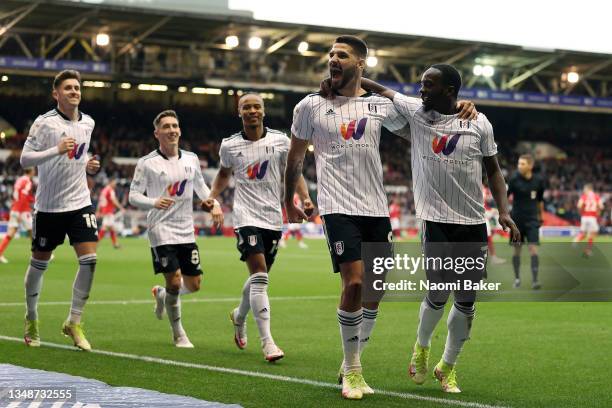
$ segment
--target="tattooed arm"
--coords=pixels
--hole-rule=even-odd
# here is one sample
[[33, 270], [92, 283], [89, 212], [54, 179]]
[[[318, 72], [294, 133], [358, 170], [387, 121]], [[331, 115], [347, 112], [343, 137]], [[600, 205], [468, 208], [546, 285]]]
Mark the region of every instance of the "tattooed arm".
[[300, 223], [308, 218], [304, 211], [298, 207], [295, 206], [293, 199], [299, 181], [302, 177], [303, 163], [308, 144], [307, 140], [300, 139], [292, 135], [290, 148], [288, 153], [287, 162], [285, 173], [285, 205], [287, 213], [288, 222], [293, 223]]

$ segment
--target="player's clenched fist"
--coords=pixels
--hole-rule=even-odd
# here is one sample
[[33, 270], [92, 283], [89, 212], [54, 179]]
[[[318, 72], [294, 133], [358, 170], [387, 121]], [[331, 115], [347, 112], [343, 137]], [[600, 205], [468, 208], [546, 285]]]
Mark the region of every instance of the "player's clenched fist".
[[308, 217], [303, 210], [298, 207], [294, 204], [292, 200], [290, 202], [286, 202], [286, 207], [287, 221], [290, 223], [302, 223], [303, 220], [307, 220]]
[[74, 147], [76, 143], [76, 139], [71, 137], [66, 137], [61, 139], [57, 146], [58, 150], [60, 154], [64, 154], [74, 149]]
[[307, 199], [303, 201], [303, 210], [306, 216], [311, 217], [313, 213], [315, 208], [313, 202], [309, 199]]
[[510, 233], [511, 241], [515, 243], [520, 242], [521, 238], [520, 232], [518, 228], [512, 219], [509, 214], [505, 213], [499, 215], [499, 224], [502, 226], [503, 230]]
[[99, 156], [95, 155], [93, 157], [88, 160], [86, 167], [86, 171], [89, 175], [93, 175], [97, 174], [100, 169], [100, 163]]
[[175, 202], [173, 199], [166, 197], [161, 197], [156, 200], [154, 207], [157, 209], [166, 210], [170, 208], [174, 203]]
[[201, 204], [202, 209], [206, 212], [210, 212], [212, 211], [215, 204], [215, 200], [213, 198], [209, 198], [207, 199], [202, 201]]
[[209, 198], [201, 202], [201, 206], [204, 211], [212, 213], [211, 214], [214, 225], [219, 227], [223, 224], [224, 218], [223, 212], [219, 203], [215, 199]]

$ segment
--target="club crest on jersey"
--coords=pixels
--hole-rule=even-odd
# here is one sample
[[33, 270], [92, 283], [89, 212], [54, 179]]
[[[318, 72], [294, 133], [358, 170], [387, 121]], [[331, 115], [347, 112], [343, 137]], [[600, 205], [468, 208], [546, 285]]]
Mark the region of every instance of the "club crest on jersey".
[[265, 149], [266, 154], [274, 154], [274, 146], [266, 146]]
[[334, 243], [334, 247], [335, 253], [339, 256], [343, 254], [344, 252], [344, 242], [342, 241], [338, 241]]
[[182, 196], [185, 190], [185, 188], [187, 180], [185, 178], [185, 180], [172, 184], [167, 187], [168, 194], [171, 196]]
[[351, 120], [348, 124], [342, 123], [340, 129], [343, 139], [348, 140], [352, 137], [355, 141], [361, 139], [364, 134], [368, 118], [363, 118], [358, 121], [356, 120]]
[[368, 108], [369, 112], [374, 113], [378, 113], [377, 110], [377, 105], [370, 103], [368, 103]]
[[68, 152], [68, 155], [69, 159], [73, 159], [76, 160], [80, 159], [84, 152], [85, 151], [86, 143], [82, 143], [84, 144], [76, 144], [72, 150]]
[[433, 140], [432, 145], [432, 149], [434, 153], [438, 154], [442, 153], [447, 156], [451, 154], [455, 149], [459, 139], [461, 135], [460, 134], [456, 134], [451, 137], [450, 135], [443, 135], [440, 139], [436, 136]]
[[459, 121], [459, 126], [460, 128], [464, 128], [469, 129], [471, 125], [471, 122], [469, 121]]
[[248, 242], [250, 246], [255, 246], [257, 243], [257, 235], [250, 235], [248, 238]]
[[256, 178], [260, 180], [261, 179], [265, 176], [268, 167], [269, 161], [270, 160], [265, 160], [264, 162], [260, 163], [258, 162], [253, 165], [248, 166], [247, 171], [247, 177], [250, 179], [254, 179]]

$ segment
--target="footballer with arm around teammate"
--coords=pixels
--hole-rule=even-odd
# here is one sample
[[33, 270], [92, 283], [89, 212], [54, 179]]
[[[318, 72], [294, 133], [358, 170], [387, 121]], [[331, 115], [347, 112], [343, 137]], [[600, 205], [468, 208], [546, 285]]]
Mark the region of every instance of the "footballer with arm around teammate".
[[[499, 221], [503, 228], [509, 230], [513, 241], [519, 240], [519, 232], [510, 215], [504, 179], [496, 157], [497, 151], [491, 124], [481, 112], [475, 120], [463, 120], [457, 114], [457, 98], [461, 85], [461, 76], [455, 68], [446, 64], [435, 64], [422, 74], [420, 92], [421, 100], [404, 96], [369, 80], [363, 80], [362, 84], [367, 89], [390, 98], [410, 125], [412, 149], [411, 165], [413, 177], [413, 188], [417, 218], [423, 219], [423, 245], [426, 257], [432, 256], [467, 255], [472, 258], [486, 257], [487, 237], [481, 186], [483, 167], [486, 172], [493, 196], [499, 209]], [[441, 382], [443, 392], [461, 393], [457, 383], [455, 364], [464, 343], [469, 337], [475, 310], [476, 290], [461, 289], [454, 292], [455, 300], [448, 317], [448, 332], [443, 357], [434, 369], [434, 377]], [[409, 367], [409, 375], [416, 384], [423, 384], [427, 376], [429, 354], [432, 334], [443, 313], [450, 291], [429, 290], [420, 307], [417, 337]], [[446, 282], [458, 280], [459, 274], [453, 270], [428, 269], [426, 271], [428, 282]], [[484, 276], [485, 271], [481, 270], [476, 274], [462, 279], [478, 280]], [[448, 252], [448, 244], [452, 245], [453, 252]]]
[[337, 313], [344, 357], [338, 375], [342, 385], [342, 397], [349, 399], [361, 399], [363, 395], [374, 393], [363, 378], [360, 356], [371, 336], [378, 312], [379, 299], [362, 302], [362, 287], [365, 273], [360, 244], [367, 242], [389, 243], [393, 240], [386, 194], [383, 183], [383, 174], [379, 148], [382, 126], [394, 132], [403, 129], [407, 122], [388, 99], [362, 89], [361, 80], [367, 54], [367, 44], [357, 37], [345, 35], [336, 39], [329, 53], [328, 65], [332, 95], [312, 94], [301, 100], [294, 109], [291, 144], [285, 176], [285, 204], [289, 222], [298, 222], [306, 218], [302, 210], [294, 206], [293, 197], [298, 180], [302, 173], [304, 156], [309, 144], [314, 146], [317, 175], [317, 205], [323, 220], [334, 272], [339, 272], [342, 280], [342, 293]]

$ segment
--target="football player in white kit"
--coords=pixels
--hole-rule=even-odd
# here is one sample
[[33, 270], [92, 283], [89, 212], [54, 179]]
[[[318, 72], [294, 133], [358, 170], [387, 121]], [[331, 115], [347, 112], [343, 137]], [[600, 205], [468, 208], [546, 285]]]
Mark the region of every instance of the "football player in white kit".
[[[384, 95], [390, 99], [410, 124], [412, 149], [411, 160], [416, 216], [423, 220], [423, 248], [425, 257], [459, 257], [486, 260], [487, 236], [482, 188], [482, 171], [486, 171], [491, 191], [498, 208], [500, 225], [511, 232], [511, 240], [516, 243], [520, 238], [519, 230], [510, 216], [505, 182], [496, 157], [497, 151], [492, 126], [484, 114], [480, 113], [475, 120], [464, 120], [459, 117], [455, 103], [461, 86], [461, 76], [455, 68], [447, 64], [435, 64], [423, 73], [421, 81], [421, 100], [405, 96], [366, 79], [361, 82], [365, 88]], [[465, 342], [469, 337], [475, 313], [476, 290], [462, 288], [454, 291], [454, 302], [447, 319], [448, 332], [443, 356], [432, 371], [445, 393], [459, 393], [455, 364]], [[450, 290], [429, 290], [420, 307], [417, 337], [409, 367], [409, 376], [417, 384], [423, 384], [427, 376], [431, 339], [435, 328], [442, 316], [450, 294]], [[482, 266], [465, 273], [449, 269], [426, 268], [428, 282], [441, 283], [453, 282], [461, 278], [462, 285], [467, 281], [478, 282], [484, 277], [485, 271], [483, 261]]]
[[[202, 277], [199, 251], [195, 240], [193, 214], [193, 192], [202, 200], [207, 198], [210, 192], [204, 181], [198, 157], [193, 153], [179, 149], [181, 131], [177, 114], [170, 109], [158, 114], [154, 120], [154, 135], [159, 143], [159, 148], [138, 160], [130, 189], [129, 202], [136, 207], [149, 210], [147, 217], [148, 235], [155, 274], [162, 273], [165, 279], [165, 287], [156, 286], [151, 290], [156, 301], [155, 312], [157, 318], [161, 320], [165, 308], [171, 327], [175, 346], [181, 348], [194, 348], [182, 325], [180, 296], [199, 291]], [[214, 222], [220, 224], [224, 215], [218, 203], [214, 203], [211, 208]]]
[[[290, 140], [284, 132], [264, 127], [263, 122], [265, 112], [263, 99], [258, 94], [246, 94], [241, 97], [238, 104], [238, 111], [244, 127], [241, 131], [223, 140], [220, 149], [220, 169], [213, 182], [208, 206], [225, 190], [233, 173], [236, 183], [233, 211], [235, 232], [237, 239], [237, 248], [241, 255], [240, 259], [246, 263], [249, 275], [242, 289], [242, 296], [240, 304], [230, 312], [230, 319], [234, 326], [234, 341], [238, 348], [243, 349], [247, 347], [246, 322], [247, 313], [251, 310], [258, 327], [264, 358], [271, 363], [284, 357], [284, 353], [274, 342], [270, 327], [270, 305], [267, 291], [269, 280], [269, 273], [275, 259], [281, 237], [282, 217], [282, 179], [290, 143]], [[306, 184], [302, 176], [299, 182], [297, 191], [305, 211], [310, 213], [314, 208], [309, 196]]]
[[[295, 107], [292, 128], [292, 138], [285, 179], [285, 204], [289, 222], [297, 222], [305, 218], [305, 214], [295, 206], [292, 199], [298, 179], [302, 172], [304, 156], [309, 144], [314, 146], [317, 176], [317, 204], [323, 220], [334, 271], [340, 273], [342, 281], [342, 296], [337, 312], [344, 355], [338, 378], [343, 384], [341, 395], [348, 399], [361, 399], [363, 395], [374, 393], [363, 378], [360, 355], [369, 340], [377, 318], [379, 298], [362, 300], [362, 291], [365, 273], [361, 250], [362, 244], [367, 242], [388, 243], [388, 251], [391, 251], [392, 231], [386, 194], [383, 184], [383, 173], [379, 149], [382, 126], [394, 132], [403, 129], [408, 122], [387, 98], [368, 92], [362, 88], [361, 81], [367, 55], [367, 44], [357, 37], [345, 35], [337, 38], [329, 53], [329, 67], [334, 98], [319, 93], [306, 96]], [[473, 110], [473, 105], [467, 104], [467, 111]]]
[[96, 264], [97, 224], [87, 182], [87, 174], [95, 174], [101, 166], [96, 157], [91, 158], [87, 153], [95, 123], [93, 119], [79, 110], [81, 98], [81, 77], [77, 71], [65, 70], [56, 75], [53, 84], [52, 96], [57, 102], [57, 107], [36, 119], [32, 125], [23, 148], [20, 163], [25, 168], [37, 166], [39, 180], [36, 194], [32, 244], [32, 255], [25, 279], [26, 311], [24, 340], [29, 347], [40, 347], [40, 339], [37, 306], [42, 287], [43, 275], [55, 248], [63, 243], [67, 234], [78, 258], [79, 266], [73, 285], [70, 313], [62, 328], [64, 335], [71, 337], [76, 347], [89, 352], [91, 347], [84, 334], [81, 323], [81, 316], [91, 290]]

